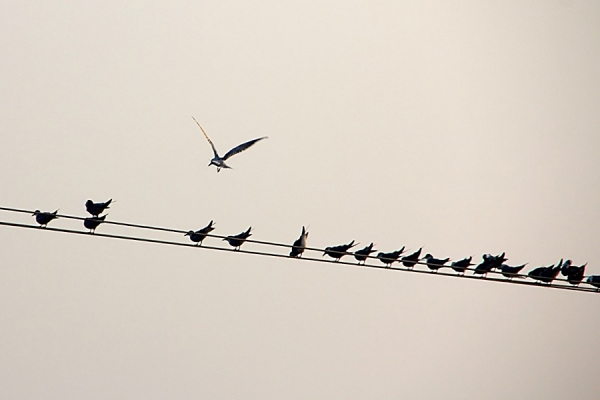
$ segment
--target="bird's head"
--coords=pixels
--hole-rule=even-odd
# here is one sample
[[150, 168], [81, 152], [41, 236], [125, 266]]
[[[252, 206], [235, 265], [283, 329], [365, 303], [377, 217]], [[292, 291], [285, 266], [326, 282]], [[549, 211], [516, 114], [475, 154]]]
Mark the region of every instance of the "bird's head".
[[191, 230], [187, 232], [184, 236], [190, 236], [195, 232]]
[[33, 214], [32, 215], [32, 216], [36, 216], [40, 214], [41, 213], [40, 210], [35, 210]]

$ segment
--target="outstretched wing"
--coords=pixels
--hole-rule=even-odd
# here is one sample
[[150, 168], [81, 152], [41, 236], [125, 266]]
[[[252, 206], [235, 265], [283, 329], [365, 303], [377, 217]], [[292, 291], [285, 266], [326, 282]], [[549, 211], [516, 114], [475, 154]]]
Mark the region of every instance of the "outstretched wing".
[[232, 156], [237, 154], [247, 149], [259, 141], [267, 138], [266, 135], [265, 137], [257, 138], [244, 143], [237, 146], [228, 151], [223, 157], [224, 158], [221, 159], [226, 160]]
[[214, 157], [219, 158], [219, 156], [215, 147], [213, 143], [204, 130], [198, 122], [198, 120], [197, 122], [193, 116], [192, 117], [196, 123], [200, 128], [206, 138], [211, 146], [214, 154]]

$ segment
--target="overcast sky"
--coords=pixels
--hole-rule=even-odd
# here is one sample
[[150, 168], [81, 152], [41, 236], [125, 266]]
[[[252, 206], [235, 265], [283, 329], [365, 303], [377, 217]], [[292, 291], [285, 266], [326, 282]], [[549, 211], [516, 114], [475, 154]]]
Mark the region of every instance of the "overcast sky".
[[[217, 235], [237, 234], [252, 225], [255, 239], [290, 243], [309, 225], [309, 246], [325, 247], [355, 240], [387, 252], [403, 246], [454, 259], [506, 252], [510, 264], [550, 265], [565, 257], [588, 265], [587, 274], [600, 274], [600, 111], [600, 2], [590, 0], [502, 1], [228, 1], [210, 2], [80, 1], [28, 2], [5, 0], [0, 3], [0, 190], [0, 206], [44, 210], [85, 216], [84, 201], [114, 199], [108, 219], [187, 230], [201, 228], [214, 219]], [[597, 363], [600, 356], [600, 296], [591, 294], [212, 251], [13, 228], [0, 226], [0, 398], [105, 399], [109, 398], [312, 399], [598, 399]], [[208, 165], [213, 153], [191, 116], [199, 120], [221, 152], [259, 135], [270, 137], [229, 161], [234, 169], [218, 172]], [[33, 224], [33, 217], [0, 212], [0, 220]], [[51, 223], [55, 228], [82, 229], [81, 222], [63, 219]], [[98, 232], [142, 234], [106, 225]], [[164, 234], [166, 240], [189, 242], [183, 235]]]

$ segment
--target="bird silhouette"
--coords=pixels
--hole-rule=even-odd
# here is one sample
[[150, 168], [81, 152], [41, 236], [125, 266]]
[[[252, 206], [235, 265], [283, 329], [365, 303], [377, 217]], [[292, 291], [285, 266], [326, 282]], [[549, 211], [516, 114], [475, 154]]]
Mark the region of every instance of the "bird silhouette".
[[45, 228], [49, 222], [53, 220], [54, 219], [58, 218], [57, 213], [59, 211], [58, 209], [51, 213], [49, 212], [42, 212], [39, 210], [35, 210], [32, 216], [35, 216], [36, 222], [41, 225], [39, 226]]
[[600, 275], [592, 275], [587, 277], [586, 283], [587, 283], [599, 289], [596, 290], [599, 291], [600, 291]]
[[222, 239], [226, 241], [236, 250], [239, 250], [241, 246], [251, 234], [251, 231], [252, 227], [249, 227], [246, 231], [236, 235], [226, 237], [226, 238]]
[[519, 275], [520, 271], [528, 264], [527, 263], [517, 266], [512, 266], [505, 264], [500, 265], [500, 270], [503, 276], [507, 277], [510, 281], [513, 278], [519, 278], [524, 277]]
[[415, 264], [419, 261], [422, 248], [419, 248], [418, 250], [413, 253], [406, 256], [402, 257], [401, 261], [404, 266], [408, 268], [413, 268]]
[[431, 254], [427, 254], [423, 259], [426, 260], [426, 264], [428, 268], [432, 270], [432, 272], [438, 272], [439, 269], [443, 267], [445, 263], [446, 263], [450, 260], [449, 258], [443, 259], [438, 259], [434, 258]]
[[299, 238], [293, 243], [289, 256], [292, 257], [301, 257], [303, 253], [305, 250], [307, 241], [308, 233], [303, 225], [301, 234]]
[[380, 252], [377, 254], [377, 258], [384, 264], [388, 267], [391, 267], [391, 264], [398, 260], [399, 256], [404, 252], [405, 248], [405, 246], [404, 245], [401, 249], [391, 252], [388, 253]]
[[572, 265], [572, 260], [566, 260], [561, 267], [561, 274], [566, 277], [568, 282], [573, 285], [579, 285], [582, 281], [584, 277], [585, 273], [585, 269], [587, 265], [587, 263], [580, 266], [576, 266]]
[[560, 271], [562, 266], [563, 260], [561, 259], [559, 263], [555, 265], [546, 266], [538, 267], [528, 273], [528, 276], [533, 279], [541, 282], [550, 284], [557, 276]]
[[347, 253], [349, 249], [357, 245], [358, 243], [355, 244], [353, 239], [350, 243], [343, 245], [334, 246], [328, 247], [325, 248], [323, 255], [327, 255], [332, 258], [334, 258], [336, 262], [343, 257]]
[[209, 233], [215, 229], [214, 227], [213, 220], [211, 220], [207, 226], [196, 231], [191, 231], [193, 230], [188, 231], [184, 236], [189, 236], [191, 241], [196, 243], [196, 245], [200, 246]]
[[96, 228], [102, 223], [104, 222], [108, 214], [98, 217], [89, 217], [84, 219], [83, 223], [84, 227], [90, 230], [90, 233], [95, 233]]
[[471, 265], [472, 257], [471, 255], [470, 257], [457, 261], [451, 263], [451, 268], [455, 271], [460, 274], [464, 274], [467, 269]]
[[103, 202], [95, 203], [91, 200], [87, 200], [85, 204], [87, 212], [91, 214], [92, 216], [97, 217], [102, 213], [103, 213], [105, 209], [108, 209], [112, 201], [112, 199], [107, 200], [109, 201]]
[[358, 250], [354, 252], [354, 256], [357, 261], [359, 261], [359, 264], [363, 263], [364, 264], [371, 253], [376, 251], [377, 250], [373, 249], [374, 243], [370, 243], [370, 244], [362, 249]]
[[488, 254], [484, 254], [482, 263], [476, 266], [473, 272], [475, 274], [481, 274], [485, 276], [492, 270], [499, 268], [504, 262], [508, 260], [505, 256], [504, 251], [502, 254], [495, 256]]
[[254, 139], [239, 145], [235, 147], [230, 150], [222, 157], [220, 157], [217, 150], [212, 141], [196, 119], [192, 116], [194, 120], [199, 127], [209, 143], [212, 149], [214, 154], [214, 158], [210, 162], [208, 166], [215, 165], [218, 173], [222, 168], [230, 169], [232, 168], [224, 162], [234, 155], [242, 152], [250, 147], [259, 141], [268, 138], [266, 136]]

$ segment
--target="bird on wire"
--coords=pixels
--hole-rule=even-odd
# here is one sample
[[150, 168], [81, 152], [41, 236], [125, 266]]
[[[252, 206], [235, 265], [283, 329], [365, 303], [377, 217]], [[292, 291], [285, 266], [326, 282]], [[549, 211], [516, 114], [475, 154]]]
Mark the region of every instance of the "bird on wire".
[[500, 268], [503, 263], [508, 260], [505, 256], [504, 251], [502, 254], [495, 256], [489, 254], [485, 254], [482, 256], [483, 260], [478, 266], [474, 269], [473, 274], [480, 274], [487, 277], [487, 273], [494, 269]]
[[95, 233], [96, 228], [102, 223], [104, 222], [108, 214], [98, 217], [89, 217], [84, 219], [83, 223], [84, 227], [90, 230], [89, 234], [90, 233]]
[[92, 215], [92, 216], [97, 217], [102, 213], [103, 213], [105, 209], [108, 209], [112, 201], [112, 199], [107, 200], [109, 201], [103, 202], [95, 203], [91, 200], [87, 200], [85, 204], [87, 212]]
[[404, 252], [405, 248], [405, 246], [404, 245], [401, 249], [391, 252], [388, 253], [380, 252], [377, 254], [377, 258], [384, 264], [389, 268], [393, 263], [397, 261], [400, 255]]
[[359, 264], [363, 263], [364, 264], [371, 253], [376, 251], [377, 250], [373, 249], [374, 243], [370, 243], [370, 244], [362, 249], [355, 251], [354, 254], [355, 259], [359, 262]]
[[51, 213], [49, 212], [42, 212], [39, 210], [35, 210], [32, 216], [35, 216], [36, 220], [37, 223], [40, 224], [40, 227], [46, 227], [48, 223], [54, 219], [58, 218], [57, 213], [59, 211], [58, 209]]
[[335, 261], [338, 261], [347, 253], [349, 249], [357, 245], [358, 243], [355, 244], [353, 239], [350, 243], [342, 245], [326, 247], [323, 254], [335, 259]]
[[443, 259], [438, 259], [434, 258], [431, 254], [427, 254], [423, 259], [426, 260], [426, 264], [428, 268], [432, 270], [432, 272], [437, 273], [440, 268], [444, 267], [444, 264], [448, 262], [450, 260], [449, 258]]
[[566, 277], [568, 282], [573, 285], [579, 285], [584, 278], [585, 270], [587, 263], [580, 266], [576, 266], [572, 265], [572, 260], [566, 260], [561, 267], [561, 274]]
[[296, 258], [297, 257], [301, 257], [302, 255], [305, 250], [307, 241], [308, 233], [303, 225], [301, 234], [299, 238], [293, 243], [289, 256], [292, 257]]
[[555, 265], [538, 267], [532, 270], [528, 274], [528, 276], [533, 279], [541, 282], [549, 284], [556, 278], [560, 271], [563, 263], [562, 259]]
[[471, 265], [472, 257], [471, 255], [470, 257], [459, 260], [451, 263], [451, 268], [458, 273], [464, 275], [464, 274], [467, 269]]
[[413, 268], [415, 264], [419, 261], [422, 248], [420, 248], [416, 251], [406, 256], [402, 257], [401, 261], [404, 266], [408, 268]]
[[215, 229], [214, 227], [213, 220], [211, 220], [207, 226], [196, 231], [191, 231], [193, 230], [188, 231], [184, 236], [189, 236], [191, 241], [196, 243], [196, 245], [201, 245], [203, 240], [206, 238], [209, 233]]
[[517, 266], [511, 266], [506, 264], [502, 264], [500, 267], [500, 272], [501, 270], [502, 275], [510, 280], [513, 278], [524, 278], [524, 276], [520, 276], [519, 274], [522, 269], [527, 265], [527, 264], [528, 263]]
[[599, 289], [596, 290], [599, 291], [600, 291], [600, 275], [592, 275], [587, 277], [586, 283], [587, 283]]
[[194, 120], [199, 127], [209, 143], [214, 153], [214, 157], [207, 166], [215, 165], [218, 173], [222, 168], [228, 169], [232, 168], [224, 162], [234, 155], [240, 153], [249, 148], [259, 141], [268, 138], [267, 136], [257, 138], [241, 144], [233, 148], [226, 153], [223, 157], [219, 156], [218, 152], [215, 146], [212, 141], [196, 119], [192, 116]]
[[251, 234], [251, 231], [252, 227], [249, 227], [246, 231], [236, 235], [225, 237], [227, 238], [221, 239], [228, 242], [235, 250], [239, 250], [241, 246]]

